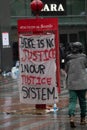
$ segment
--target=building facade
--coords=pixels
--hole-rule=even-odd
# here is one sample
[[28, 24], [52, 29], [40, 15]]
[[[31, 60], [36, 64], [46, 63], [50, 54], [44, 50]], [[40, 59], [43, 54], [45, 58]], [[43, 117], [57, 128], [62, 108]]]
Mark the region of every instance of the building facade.
[[[83, 43], [85, 48], [85, 52], [87, 55], [87, 0], [42, 0], [44, 4], [44, 7], [41, 13], [40, 12], [40, 17], [58, 17], [59, 23], [59, 42], [62, 43], [63, 43], [64, 47], [67, 48], [68, 44], [72, 42], [79, 41]], [[30, 4], [31, 0], [6, 0], [7, 1], [9, 2], [9, 7], [4, 7], [10, 10], [7, 16], [9, 16], [7, 23], [9, 23], [10, 20], [10, 24], [7, 25], [10, 26], [10, 41], [11, 47], [10, 52], [11, 50], [13, 51], [9, 53], [12, 53], [12, 63], [10, 64], [14, 65], [16, 60], [18, 60], [18, 42], [17, 25], [17, 20], [20, 19], [35, 17], [35, 16], [30, 7]], [[1, 55], [4, 55], [0, 53], [0, 64], [1, 64], [3, 56]], [[6, 28], [4, 29], [2, 29], [3, 24], [1, 24], [1, 30], [0, 32], [1, 34], [3, 30], [4, 32]], [[4, 65], [3, 63], [2, 68], [5, 68]], [[5, 2], [6, 1], [4, 0], [0, 0], [3, 1]], [[1, 50], [3, 51], [3, 48], [1, 47], [2, 48]], [[5, 48], [5, 50], [7, 49], [9, 48]], [[8, 54], [8, 49], [7, 52]], [[9, 15], [10, 13], [10, 17]], [[7, 29], [6, 31], [8, 31]], [[4, 9], [3, 10], [4, 12]], [[6, 17], [6, 14], [5, 15]]]

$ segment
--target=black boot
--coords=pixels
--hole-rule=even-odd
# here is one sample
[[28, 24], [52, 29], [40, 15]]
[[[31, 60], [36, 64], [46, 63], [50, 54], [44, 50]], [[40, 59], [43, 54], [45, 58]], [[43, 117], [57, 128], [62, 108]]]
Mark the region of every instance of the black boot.
[[86, 125], [87, 124], [87, 120], [86, 122], [85, 117], [81, 117], [81, 120], [80, 125]]

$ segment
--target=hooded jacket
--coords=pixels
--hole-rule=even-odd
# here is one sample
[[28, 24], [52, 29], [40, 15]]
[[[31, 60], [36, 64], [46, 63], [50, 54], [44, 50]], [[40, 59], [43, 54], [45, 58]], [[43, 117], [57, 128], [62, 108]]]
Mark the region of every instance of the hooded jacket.
[[78, 53], [80, 54], [72, 54], [68, 55], [66, 59], [67, 59], [66, 63], [65, 68], [67, 75], [66, 81], [67, 87], [69, 90], [83, 90], [87, 89], [87, 71], [86, 73], [87, 62], [86, 55], [82, 53]]

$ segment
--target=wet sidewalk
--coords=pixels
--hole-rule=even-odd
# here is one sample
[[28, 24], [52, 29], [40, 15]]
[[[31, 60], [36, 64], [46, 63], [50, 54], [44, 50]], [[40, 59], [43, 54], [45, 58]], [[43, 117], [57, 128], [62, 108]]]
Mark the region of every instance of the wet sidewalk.
[[[40, 110], [36, 110], [35, 105], [21, 104], [19, 100], [19, 94], [17, 80], [13, 80], [12, 78], [8, 76], [9, 77], [4, 77], [0, 76], [0, 130], [71, 130], [69, 123], [68, 110], [68, 91], [64, 88], [61, 89], [61, 93], [59, 95], [59, 101], [57, 105], [59, 110], [58, 111], [54, 113], [55, 112], [48, 112]], [[87, 126], [80, 126], [79, 109], [79, 107], [77, 103], [76, 116], [76, 123], [77, 127], [74, 129], [79, 130], [86, 130], [87, 128]], [[49, 109], [54, 106], [47, 106], [47, 110], [49, 110]]]

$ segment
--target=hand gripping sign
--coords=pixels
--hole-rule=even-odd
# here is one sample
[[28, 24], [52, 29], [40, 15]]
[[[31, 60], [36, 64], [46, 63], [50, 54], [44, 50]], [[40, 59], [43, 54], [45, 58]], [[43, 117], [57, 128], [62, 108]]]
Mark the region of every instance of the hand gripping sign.
[[[27, 26], [27, 21], [25, 19], [23, 23], [22, 19], [18, 24], [19, 32], [19, 45], [20, 71], [20, 80], [19, 84], [20, 94], [20, 100], [22, 103], [35, 104], [50, 104], [56, 102], [58, 102], [58, 91], [60, 91], [59, 87], [59, 71], [58, 73], [59, 68], [58, 49], [58, 45], [56, 46], [57, 36], [57, 30], [52, 30], [53, 27], [54, 26], [50, 23], [44, 23], [43, 19], [39, 19], [39, 24], [36, 24], [35, 26], [35, 21], [32, 22], [32, 26], [31, 24], [29, 24], [31, 20], [29, 22]], [[27, 33], [29, 32], [32, 32], [32, 34]], [[55, 18], [56, 23], [58, 22]], [[37, 19], [33, 19], [36, 20], [37, 23]], [[42, 31], [46, 31], [45, 33]], [[48, 21], [50, 22], [49, 19]], [[22, 25], [21, 23], [22, 21]], [[25, 24], [26, 22], [26, 26]], [[50, 31], [54, 31], [52, 32]], [[58, 29], [58, 26], [57, 27]], [[58, 41], [57, 43], [58, 44]]]

